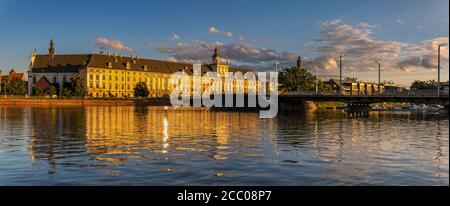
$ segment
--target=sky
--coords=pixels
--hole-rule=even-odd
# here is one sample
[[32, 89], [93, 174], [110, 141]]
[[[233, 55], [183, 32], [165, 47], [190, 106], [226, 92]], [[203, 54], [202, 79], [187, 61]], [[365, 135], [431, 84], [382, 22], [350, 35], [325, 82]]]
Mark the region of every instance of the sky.
[[[229, 59], [232, 66], [247, 67], [262, 71], [274, 70], [274, 63], [280, 61], [281, 67], [294, 66], [298, 55], [303, 57], [305, 67], [312, 72], [319, 70], [319, 77], [323, 79], [337, 77], [339, 73], [338, 62], [339, 54], [343, 55], [343, 74], [347, 77], [353, 77], [367, 81], [377, 81], [378, 73], [376, 60], [382, 63], [382, 80], [393, 81], [406, 86], [410, 85], [412, 81], [437, 79], [437, 45], [448, 43], [449, 29], [449, 0], [443, 0], [309, 0], [244, 0], [210, 1], [200, 0], [128, 1], [98, 0], [94, 1], [76, 0], [68, 1], [46, 0], [35, 1], [27, 0], [0, 0], [0, 68], [4, 73], [13, 68], [17, 71], [26, 71], [30, 61], [31, 52], [35, 49], [41, 54], [47, 53], [48, 45], [52, 35], [55, 42], [56, 54], [98, 53], [100, 49], [126, 55], [135, 54], [145, 58], [194, 63], [209, 61], [214, 47], [218, 47], [222, 57]], [[448, 47], [442, 47], [442, 81], [447, 81], [449, 76]]]

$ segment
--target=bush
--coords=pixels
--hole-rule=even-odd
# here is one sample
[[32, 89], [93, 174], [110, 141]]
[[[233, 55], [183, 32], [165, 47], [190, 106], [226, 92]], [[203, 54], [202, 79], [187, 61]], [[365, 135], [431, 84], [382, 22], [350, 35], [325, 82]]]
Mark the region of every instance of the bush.
[[150, 93], [148, 88], [145, 82], [140, 82], [138, 83], [137, 83], [134, 89], [134, 96], [137, 97], [148, 97]]
[[3, 85], [2, 86], [3, 93], [7, 95], [15, 95], [19, 96], [24, 95], [28, 92], [27, 91], [25, 84], [25, 83], [26, 82], [19, 78], [12, 78], [14, 79], [2, 81]]

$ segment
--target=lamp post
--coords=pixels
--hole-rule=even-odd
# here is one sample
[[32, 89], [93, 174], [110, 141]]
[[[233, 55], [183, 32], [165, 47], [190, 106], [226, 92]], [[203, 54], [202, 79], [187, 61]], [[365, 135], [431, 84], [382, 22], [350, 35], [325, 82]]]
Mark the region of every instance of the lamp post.
[[374, 62], [377, 64], [378, 64], [378, 95], [381, 95], [381, 63], [380, 63], [377, 61]]
[[438, 93], [437, 91], [438, 97], [439, 99], [440, 97], [440, 69], [441, 53], [440, 51], [442, 46], [443, 47], [447, 46], [447, 44], [441, 44], [439, 45], [438, 46], [438, 80], [437, 85]]
[[2, 85], [1, 87], [2, 81], [2, 71], [0, 68], [0, 96], [2, 93]]
[[316, 71], [316, 96], [318, 93], [318, 88], [319, 74], [319, 69], [316, 65], [315, 67]]
[[278, 65], [281, 63], [279, 62], [275, 62], [275, 70], [278, 74]]
[[342, 86], [342, 53], [339, 58], [339, 62], [340, 74], [339, 92], [341, 95], [343, 91]]

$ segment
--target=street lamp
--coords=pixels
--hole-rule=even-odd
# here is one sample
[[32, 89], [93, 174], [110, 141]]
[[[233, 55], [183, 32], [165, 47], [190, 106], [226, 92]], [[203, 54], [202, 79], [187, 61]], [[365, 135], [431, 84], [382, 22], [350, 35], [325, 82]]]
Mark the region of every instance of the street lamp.
[[441, 44], [439, 45], [438, 46], [438, 80], [437, 85], [438, 93], [437, 91], [438, 97], [439, 99], [440, 97], [440, 69], [441, 53], [440, 51], [442, 46], [443, 47], [447, 46], [447, 44]]
[[381, 63], [380, 63], [377, 61], [374, 62], [377, 64], [378, 64], [378, 93], [380, 96], [381, 92]]
[[2, 71], [0, 68], [0, 96], [2, 93], [1, 94], [2, 91], [2, 86], [1, 88], [2, 78]]
[[340, 75], [339, 91], [341, 95], [343, 93], [342, 84], [342, 53], [339, 58]]
[[316, 96], [318, 93], [318, 88], [319, 74], [319, 69], [316, 65], [315, 67], [316, 71]]
[[278, 74], [278, 65], [281, 63], [279, 62], [275, 62], [276, 71]]

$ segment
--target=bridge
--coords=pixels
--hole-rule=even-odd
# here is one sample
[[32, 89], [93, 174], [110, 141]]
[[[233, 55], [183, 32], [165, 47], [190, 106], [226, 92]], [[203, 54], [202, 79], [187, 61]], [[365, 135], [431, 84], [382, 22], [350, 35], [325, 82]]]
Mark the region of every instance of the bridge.
[[351, 108], [367, 107], [371, 104], [388, 102], [395, 103], [400, 103], [423, 104], [430, 105], [435, 104], [442, 105], [448, 108], [449, 104], [449, 95], [445, 94], [438, 97], [437, 94], [422, 95], [412, 94], [396, 94], [390, 95], [386, 94], [366, 95], [344, 95], [333, 93], [329, 94], [323, 93], [315, 93], [297, 92], [295, 93], [289, 93], [283, 94], [279, 96], [280, 107], [285, 106], [294, 106], [300, 103], [305, 101], [326, 102], [342, 102], [347, 104]]

